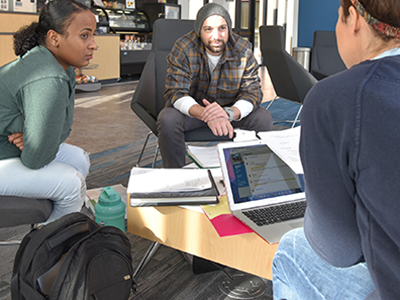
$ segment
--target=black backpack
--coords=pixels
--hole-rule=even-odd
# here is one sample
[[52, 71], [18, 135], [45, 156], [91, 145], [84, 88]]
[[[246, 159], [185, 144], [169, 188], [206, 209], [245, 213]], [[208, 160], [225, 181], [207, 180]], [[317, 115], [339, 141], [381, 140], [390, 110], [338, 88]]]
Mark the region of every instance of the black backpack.
[[87, 216], [81, 213], [72, 213], [44, 226], [33, 229], [24, 237], [15, 257], [11, 286], [12, 300], [18, 300], [55, 299], [60, 300], [101, 299], [110, 300], [128, 299], [134, 286], [134, 282], [132, 276], [133, 272], [130, 243], [125, 234], [117, 228], [112, 226], [101, 226]]

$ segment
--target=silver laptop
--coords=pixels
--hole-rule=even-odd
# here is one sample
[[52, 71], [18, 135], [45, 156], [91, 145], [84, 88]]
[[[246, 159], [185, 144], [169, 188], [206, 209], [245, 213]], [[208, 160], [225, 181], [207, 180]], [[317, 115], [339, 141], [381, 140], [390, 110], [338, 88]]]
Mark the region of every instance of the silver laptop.
[[289, 166], [283, 161], [261, 140], [252, 140], [254, 141], [220, 143], [217, 147], [229, 205], [232, 214], [252, 229], [269, 243], [275, 243], [279, 241], [283, 234], [294, 228], [303, 226], [303, 219], [306, 205], [303, 176], [295, 174]]

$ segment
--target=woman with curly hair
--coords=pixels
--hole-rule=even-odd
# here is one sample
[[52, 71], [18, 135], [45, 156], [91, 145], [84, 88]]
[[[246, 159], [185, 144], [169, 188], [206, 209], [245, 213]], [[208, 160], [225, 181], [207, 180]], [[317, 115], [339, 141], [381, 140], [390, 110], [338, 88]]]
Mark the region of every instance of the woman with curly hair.
[[14, 49], [18, 59], [0, 68], [0, 195], [10, 195], [41, 199], [49, 199], [53, 201], [53, 211], [46, 224], [64, 215], [81, 209], [86, 191], [85, 179], [89, 171], [90, 164], [88, 154], [80, 148], [64, 143], [70, 133], [73, 120], [75, 88], [75, 73], [73, 67], [83, 67], [88, 65], [97, 47], [94, 41], [94, 32], [96, 28], [95, 17], [88, 7], [72, 0], [52, 0], [45, 5], [39, 16], [39, 21], [21, 29], [14, 34]]

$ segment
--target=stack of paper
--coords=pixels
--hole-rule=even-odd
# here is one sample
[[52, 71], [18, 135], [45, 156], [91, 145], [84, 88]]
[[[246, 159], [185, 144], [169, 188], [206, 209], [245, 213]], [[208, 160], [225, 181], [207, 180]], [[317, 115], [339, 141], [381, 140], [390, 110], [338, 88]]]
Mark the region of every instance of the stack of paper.
[[203, 168], [219, 168], [220, 164], [217, 150], [217, 146], [195, 146], [189, 145], [188, 147], [187, 154], [198, 167]]
[[160, 169], [138, 168], [134, 167], [131, 171], [127, 189], [127, 194], [131, 206], [164, 206], [210, 204], [218, 203], [218, 198], [219, 194], [210, 171], [202, 169]]
[[302, 166], [299, 152], [300, 134], [301, 130], [300, 126], [294, 128], [276, 131], [260, 132], [258, 134], [261, 139], [267, 144], [269, 148], [277, 154], [283, 161], [289, 165], [296, 174], [304, 174]]

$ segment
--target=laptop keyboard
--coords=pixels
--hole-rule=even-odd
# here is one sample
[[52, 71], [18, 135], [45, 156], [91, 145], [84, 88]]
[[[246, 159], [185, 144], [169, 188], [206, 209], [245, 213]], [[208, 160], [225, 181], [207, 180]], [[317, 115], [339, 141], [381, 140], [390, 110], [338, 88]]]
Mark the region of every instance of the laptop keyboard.
[[266, 207], [245, 211], [242, 212], [255, 223], [259, 226], [263, 226], [276, 223], [294, 219], [304, 217], [305, 211], [307, 206], [306, 201], [298, 201], [296, 202], [288, 203]]

